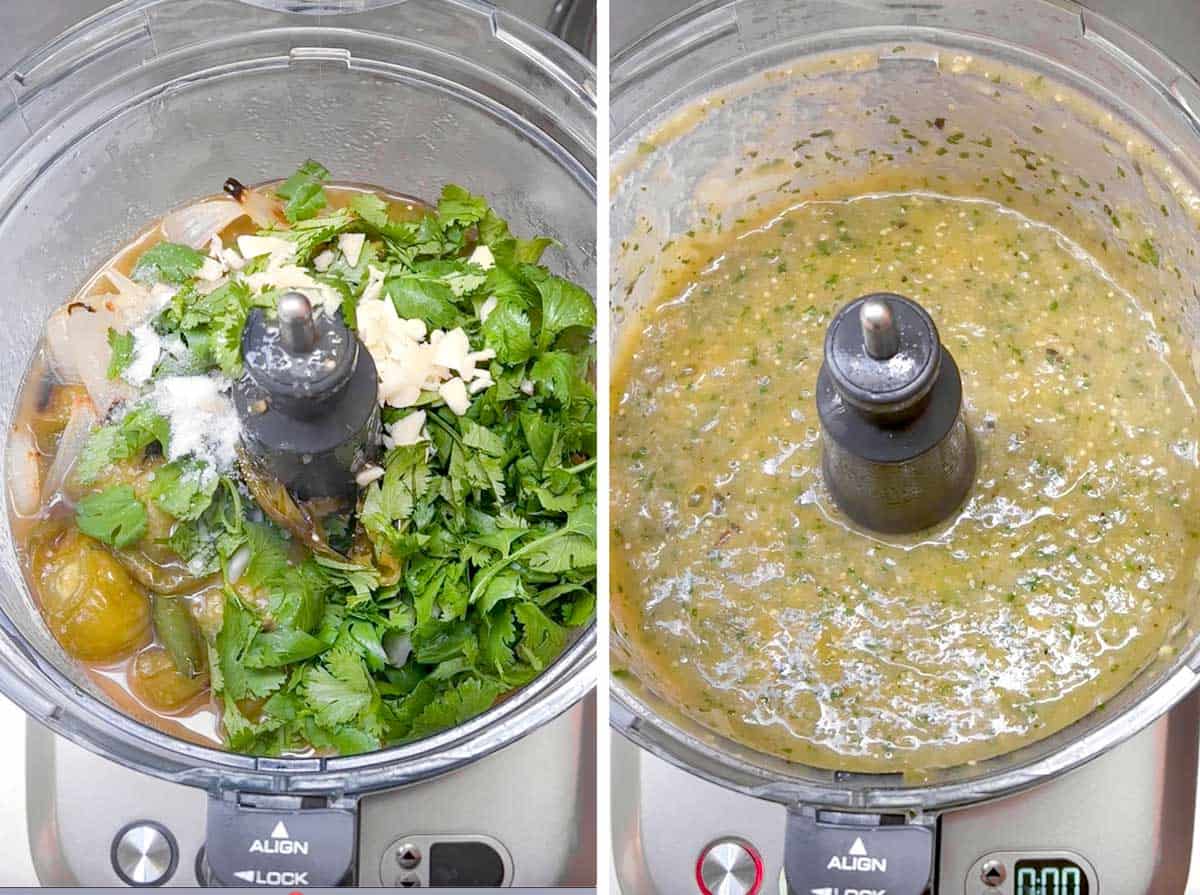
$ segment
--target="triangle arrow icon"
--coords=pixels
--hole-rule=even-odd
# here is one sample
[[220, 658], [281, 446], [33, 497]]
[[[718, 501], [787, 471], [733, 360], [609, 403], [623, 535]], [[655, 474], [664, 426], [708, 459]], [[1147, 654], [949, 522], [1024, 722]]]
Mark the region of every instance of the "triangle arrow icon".
[[271, 839], [289, 839], [290, 836], [283, 822], [279, 821], [274, 828], [271, 834]]
[[849, 854], [853, 856], [866, 856], [868, 853], [860, 836], [854, 842], [849, 850]]
[[254, 882], [255, 878], [255, 871], [251, 870], [246, 871], [236, 872], [235, 871], [234, 876], [239, 879], [248, 882]]

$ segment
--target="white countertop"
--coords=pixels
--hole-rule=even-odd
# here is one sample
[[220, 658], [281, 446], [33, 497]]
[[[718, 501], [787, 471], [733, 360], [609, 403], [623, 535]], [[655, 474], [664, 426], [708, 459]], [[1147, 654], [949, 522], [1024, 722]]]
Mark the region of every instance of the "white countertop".
[[8, 770], [0, 774], [0, 886], [38, 886], [31, 858], [25, 812], [25, 785], [26, 719], [24, 713], [6, 697], [0, 696], [0, 729], [9, 731], [8, 739], [0, 742], [0, 766]]

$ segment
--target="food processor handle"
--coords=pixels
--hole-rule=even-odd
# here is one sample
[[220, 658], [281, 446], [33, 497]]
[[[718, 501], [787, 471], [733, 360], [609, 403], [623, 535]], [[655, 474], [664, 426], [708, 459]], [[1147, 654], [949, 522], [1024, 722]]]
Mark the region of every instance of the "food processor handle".
[[851, 891], [892, 895], [925, 895], [931, 890], [936, 842], [936, 818], [914, 818], [903, 815], [886, 815], [816, 809], [808, 806], [791, 807], [788, 813], [784, 860], [784, 868], [789, 895], [833, 895]]
[[210, 796], [204, 859], [206, 885], [229, 887], [265, 886], [276, 887], [331, 887], [355, 884], [357, 844], [357, 803], [343, 799], [332, 803], [322, 798], [225, 792]]

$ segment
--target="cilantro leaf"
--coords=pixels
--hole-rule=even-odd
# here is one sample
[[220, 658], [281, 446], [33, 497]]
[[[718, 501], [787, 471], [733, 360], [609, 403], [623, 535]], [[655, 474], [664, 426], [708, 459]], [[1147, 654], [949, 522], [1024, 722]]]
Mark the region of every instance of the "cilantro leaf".
[[539, 571], [556, 572], [594, 567], [596, 560], [596, 509], [593, 495], [568, 514], [567, 522], [560, 528], [551, 530], [527, 542], [507, 557], [491, 565], [477, 577], [471, 593], [471, 601], [475, 602], [483, 595], [492, 579], [517, 560], [528, 557], [531, 566]]
[[443, 228], [452, 225], [468, 226], [479, 223], [490, 210], [487, 201], [481, 197], [473, 195], [463, 187], [448, 183], [443, 189], [437, 208], [438, 222]]
[[296, 221], [291, 229], [262, 231], [262, 235], [272, 236], [290, 240], [296, 244], [294, 260], [298, 265], [308, 264], [321, 247], [352, 227], [356, 223], [356, 219], [349, 209], [342, 208], [328, 215]]
[[158, 282], [181, 284], [192, 278], [200, 268], [203, 263], [205, 256], [197, 250], [182, 244], [166, 242], [160, 242], [150, 248], [140, 256], [131, 273], [132, 279], [144, 283], [152, 284]]
[[211, 314], [208, 330], [211, 340], [212, 358], [223, 374], [231, 378], [240, 378], [243, 365], [241, 350], [241, 338], [253, 303], [247, 286], [243, 283], [230, 281], [209, 294], [207, 303]]
[[144, 506], [137, 498], [131, 485], [119, 485], [82, 498], [76, 508], [76, 523], [80, 531], [118, 549], [122, 549], [139, 541], [147, 531], [148, 517]]
[[565, 646], [567, 635], [566, 630], [549, 618], [541, 608], [530, 602], [516, 604], [514, 612], [523, 629], [523, 635], [517, 647], [517, 653], [534, 668], [540, 670], [553, 661]]
[[561, 452], [560, 433], [551, 421], [541, 414], [531, 411], [524, 411], [519, 416], [521, 429], [532, 456], [540, 468], [557, 462]]
[[353, 592], [353, 596], [347, 600], [347, 605], [352, 607], [370, 599], [373, 590], [379, 587], [380, 579], [379, 573], [375, 568], [354, 563], [340, 561], [321, 554], [314, 554], [315, 561], [324, 570], [327, 577], [336, 584], [350, 588]]
[[328, 203], [322, 184], [330, 175], [328, 169], [311, 158], [302, 164], [292, 175], [277, 188], [276, 195], [286, 200], [284, 211], [285, 216], [291, 223], [312, 218]]
[[124, 370], [128, 368], [133, 358], [134, 338], [131, 332], [120, 332], [110, 327], [107, 332], [107, 340], [110, 350], [110, 358], [107, 370], [107, 377], [113, 380], [118, 379]]
[[247, 667], [256, 669], [277, 667], [306, 660], [318, 655], [328, 649], [330, 645], [312, 634], [293, 628], [284, 628], [256, 634], [242, 659]]
[[485, 346], [495, 351], [500, 362], [507, 365], [515, 365], [528, 360], [533, 351], [533, 340], [529, 315], [513, 300], [502, 300], [488, 316], [482, 327]]
[[542, 321], [538, 344], [541, 350], [548, 348], [561, 333], [568, 329], [578, 327], [593, 328], [596, 322], [595, 307], [591, 297], [584, 289], [560, 277], [551, 276], [536, 284], [542, 299]]
[[418, 739], [464, 722], [490, 708], [504, 688], [492, 681], [486, 681], [479, 678], [470, 678], [448, 689], [426, 706], [413, 722], [409, 738]]
[[365, 222], [377, 230], [385, 230], [389, 228], [390, 222], [387, 203], [379, 196], [373, 193], [358, 193], [350, 199], [350, 208]]
[[202, 461], [189, 458], [183, 458], [163, 465], [156, 470], [148, 495], [164, 511], [179, 520], [190, 521], [198, 519], [210, 505], [221, 478]]
[[511, 600], [524, 600], [528, 595], [520, 576], [513, 572], [504, 572], [491, 578], [478, 600], [479, 611], [485, 614], [489, 613], [495, 606], [504, 601]]
[[401, 318], [417, 318], [425, 320], [432, 327], [450, 329], [459, 324], [464, 315], [456, 307], [454, 294], [450, 286], [436, 278], [413, 274], [390, 278], [385, 283], [384, 292], [391, 300]]
[[86, 486], [97, 480], [103, 472], [117, 462], [134, 457], [151, 444], [157, 441], [165, 450], [169, 443], [169, 422], [146, 404], [139, 404], [128, 412], [120, 421], [108, 424], [93, 431], [81, 452], [72, 473], [75, 483]]
[[501, 674], [516, 662], [512, 647], [518, 636], [514, 611], [510, 605], [501, 605], [493, 611], [483, 616], [481, 620], [480, 651], [483, 662], [487, 668]]
[[286, 679], [286, 673], [278, 669], [254, 669], [247, 663], [246, 657], [254, 640], [261, 628], [261, 622], [235, 595], [227, 594], [223, 611], [221, 628], [216, 637], [215, 647], [217, 654], [213, 684], [214, 690], [221, 692], [227, 697], [225, 724], [229, 728], [228, 711], [230, 701], [254, 697], [264, 697], [280, 687]]
[[317, 723], [326, 726], [337, 726], [354, 721], [366, 712], [374, 700], [374, 689], [367, 669], [361, 658], [346, 650], [338, 648], [325, 655], [323, 663], [309, 668], [304, 675], [304, 691]]
[[431, 619], [418, 626], [412, 633], [413, 654], [420, 663], [427, 664], [434, 664], [459, 657], [472, 658], [477, 650], [477, 640], [472, 624], [462, 620], [444, 622], [437, 619]]
[[579, 377], [577, 370], [579, 363], [578, 356], [562, 351], [550, 351], [539, 355], [530, 369], [529, 377], [535, 384], [543, 387], [544, 391], [565, 406], [570, 404], [572, 396], [572, 385]]
[[594, 567], [596, 563], [596, 510], [593, 497], [586, 502], [580, 504], [568, 514], [568, 521], [561, 529], [528, 545], [529, 561], [531, 567], [537, 571], [558, 573], [576, 569], [585, 569]]

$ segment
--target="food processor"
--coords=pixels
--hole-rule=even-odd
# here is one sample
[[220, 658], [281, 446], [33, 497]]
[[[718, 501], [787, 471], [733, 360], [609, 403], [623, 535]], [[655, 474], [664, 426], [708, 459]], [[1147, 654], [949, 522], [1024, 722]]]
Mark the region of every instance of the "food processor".
[[[86, 21], [24, 60], [5, 76], [0, 109], [0, 253], [10, 274], [0, 369], [7, 425], [44, 322], [114, 250], [168, 210], [217, 192], [230, 175], [250, 185], [280, 177], [308, 157], [320, 159], [338, 179], [376, 185], [432, 200], [449, 181], [485, 195], [519, 234], [548, 234], [558, 242], [545, 259], [555, 272], [585, 284], [595, 281], [595, 83], [591, 65], [551, 35], [485, 3], [468, 0], [329, 0], [127, 0]], [[594, 724], [587, 697], [594, 684], [595, 628], [590, 626], [533, 682], [470, 722], [417, 742], [356, 756], [255, 758], [201, 746], [144, 726], [116, 709], [51, 639], [30, 597], [6, 528], [0, 587], [0, 689], [29, 714], [28, 815], [34, 862], [43, 883], [62, 885], [594, 885]]]
[[[674, 260], [669, 244], [692, 231], [707, 233], [807, 199], [836, 199], [864, 192], [922, 192], [992, 200], [1066, 232], [1187, 345], [1195, 345], [1200, 314], [1195, 243], [1200, 205], [1200, 87], [1193, 78], [1134, 33], [1073, 3], [1025, 0], [1002, 4], [743, 0], [696, 5], [625, 49], [612, 64], [612, 338], [619, 341]], [[1139, 674], [1111, 701], [1044, 739], [988, 760], [911, 775], [850, 773], [789, 762], [724, 739], [660, 697], [617, 624], [612, 643], [613, 779], [613, 829], [616, 882], [624, 893], [848, 895], [933, 893], [1078, 895], [1182, 892], [1186, 884], [1196, 798], [1199, 647], [1194, 600], [1187, 619]], [[838, 439], [822, 418], [827, 469]], [[846, 480], [879, 483], [861, 468]], [[966, 453], [956, 451], [955, 468], [969, 468]]]

